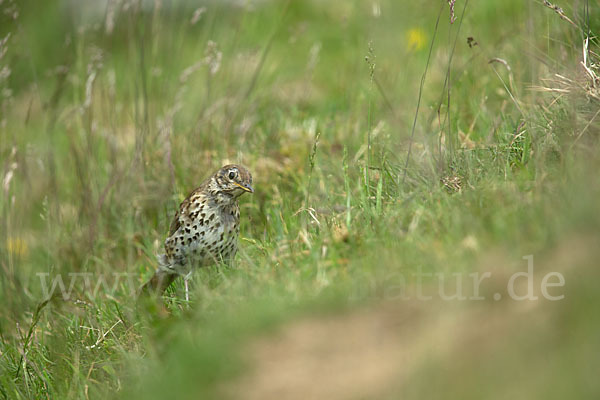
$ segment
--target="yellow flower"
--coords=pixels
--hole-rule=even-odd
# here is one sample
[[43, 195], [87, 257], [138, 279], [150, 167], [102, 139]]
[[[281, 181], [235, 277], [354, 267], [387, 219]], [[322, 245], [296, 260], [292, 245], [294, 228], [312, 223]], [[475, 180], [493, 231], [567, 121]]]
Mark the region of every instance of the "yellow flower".
[[407, 40], [407, 46], [410, 50], [417, 51], [423, 48], [425, 45], [426, 38], [425, 33], [422, 29], [418, 28], [413, 28], [408, 31], [406, 36]]
[[23, 239], [19, 238], [8, 238], [6, 243], [8, 252], [15, 256], [24, 256], [28, 253], [28, 248], [26, 243]]

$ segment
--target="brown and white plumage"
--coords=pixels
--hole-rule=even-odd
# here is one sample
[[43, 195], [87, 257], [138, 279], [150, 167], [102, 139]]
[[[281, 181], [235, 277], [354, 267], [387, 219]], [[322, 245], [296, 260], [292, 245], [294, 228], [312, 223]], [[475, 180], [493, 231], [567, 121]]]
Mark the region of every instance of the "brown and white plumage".
[[226, 165], [209, 177], [182, 202], [170, 226], [169, 233], [164, 243], [165, 253], [158, 256], [159, 265], [153, 277], [144, 285], [142, 289], [162, 293], [176, 277], [188, 275], [194, 267], [199, 267], [227, 261], [236, 255], [240, 215], [238, 199], [245, 192], [252, 192], [252, 176], [246, 168], [236, 165]]

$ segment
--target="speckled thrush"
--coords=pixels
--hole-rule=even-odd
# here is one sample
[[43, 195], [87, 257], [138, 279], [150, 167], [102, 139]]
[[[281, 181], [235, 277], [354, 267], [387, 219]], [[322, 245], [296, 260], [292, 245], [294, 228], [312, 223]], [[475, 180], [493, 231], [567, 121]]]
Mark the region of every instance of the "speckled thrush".
[[142, 291], [162, 294], [177, 276], [188, 276], [194, 268], [228, 261], [233, 258], [237, 251], [237, 244], [240, 226], [240, 214], [238, 198], [246, 192], [253, 193], [251, 173], [245, 168], [238, 165], [226, 165], [209, 177], [182, 202], [170, 226], [169, 234], [164, 243], [165, 253], [158, 256], [158, 267], [153, 277], [142, 287]]

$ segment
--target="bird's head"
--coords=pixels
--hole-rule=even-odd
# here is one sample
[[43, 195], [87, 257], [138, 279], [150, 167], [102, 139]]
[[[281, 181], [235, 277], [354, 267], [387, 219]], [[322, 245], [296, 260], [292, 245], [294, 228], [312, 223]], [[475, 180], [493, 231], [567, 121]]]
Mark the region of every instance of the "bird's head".
[[252, 187], [252, 176], [248, 170], [240, 165], [224, 165], [215, 175], [215, 182], [219, 191], [234, 198], [236, 198], [247, 192], [252, 193], [255, 191]]

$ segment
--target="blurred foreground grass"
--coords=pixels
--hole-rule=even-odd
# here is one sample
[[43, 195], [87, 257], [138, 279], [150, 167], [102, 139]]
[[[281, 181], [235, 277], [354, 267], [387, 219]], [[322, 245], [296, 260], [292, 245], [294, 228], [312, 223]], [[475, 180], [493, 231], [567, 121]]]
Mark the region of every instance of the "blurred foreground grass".
[[[580, 65], [584, 53], [589, 71], [598, 74], [597, 41], [582, 52], [587, 31], [598, 32], [598, 6], [559, 4], [576, 26], [536, 2], [456, 2], [452, 25], [446, 1], [424, 11], [420, 5], [389, 1], [206, 2], [199, 5], [174, 1], [44, 2], [0, 2], [0, 148], [2, 184], [0, 246], [0, 394], [5, 398], [337, 398], [595, 398], [600, 388], [594, 373], [598, 366], [598, 245], [600, 238], [599, 86]], [[234, 266], [203, 269], [194, 275], [192, 301], [184, 303], [181, 281], [167, 295], [168, 314], [136, 310], [134, 292], [155, 267], [155, 257], [178, 203], [211, 172], [228, 161], [243, 163], [254, 173], [256, 193], [242, 200], [242, 247]], [[510, 300], [506, 289], [512, 273], [527, 271], [526, 255], [533, 257], [535, 300]], [[561, 272], [566, 284], [548, 290], [563, 300], [549, 301], [540, 290], [545, 274]], [[470, 273], [488, 274], [475, 301]], [[427, 70], [413, 140], [411, 131], [423, 71]], [[515, 292], [522, 296], [529, 288], [521, 278]], [[44, 291], [55, 285], [55, 295], [45, 302]], [[69, 294], [62, 298], [58, 276]]]

